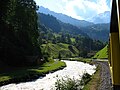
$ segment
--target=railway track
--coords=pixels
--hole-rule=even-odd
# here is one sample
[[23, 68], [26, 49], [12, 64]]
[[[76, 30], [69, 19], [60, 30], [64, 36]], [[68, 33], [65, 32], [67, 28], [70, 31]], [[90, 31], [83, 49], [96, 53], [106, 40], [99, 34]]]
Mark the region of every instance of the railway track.
[[100, 69], [100, 79], [101, 77], [100, 83], [98, 89], [99, 90], [112, 90], [112, 83], [110, 71], [108, 61], [106, 60], [94, 60], [94, 61], [98, 66], [99, 64], [101, 68]]

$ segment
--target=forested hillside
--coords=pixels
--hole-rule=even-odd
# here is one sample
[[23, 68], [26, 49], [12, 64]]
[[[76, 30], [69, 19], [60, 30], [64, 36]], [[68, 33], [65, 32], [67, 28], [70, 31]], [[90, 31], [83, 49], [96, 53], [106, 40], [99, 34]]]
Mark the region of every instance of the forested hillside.
[[[42, 59], [41, 50], [39, 47], [38, 36], [39, 38], [38, 28], [37, 19], [37, 15], [36, 11], [37, 7], [35, 2], [33, 1], [35, 0], [3, 0], [1, 1], [0, 2], [0, 59], [1, 61], [6, 63], [6, 64], [18, 66], [25, 65], [37, 64], [36, 61], [36, 60], [40, 60], [41, 57]], [[30, 59], [31, 58], [33, 59]]]
[[[38, 13], [38, 20], [40, 31], [41, 36], [42, 40], [42, 44], [45, 44], [52, 45], [47, 43], [51, 43], [56, 44], [60, 43], [69, 44], [69, 46], [73, 45], [74, 46], [78, 49], [79, 53], [78, 52], [78, 56], [84, 57], [88, 57], [88, 53], [97, 51], [104, 47], [104, 45], [101, 41], [97, 40], [93, 40], [85, 33], [80, 29], [75, 26], [74, 26], [70, 24], [64, 23], [58, 20], [54, 17], [50, 15], [46, 15], [42, 13]], [[51, 53], [49, 51], [49, 49], [47, 53]], [[57, 29], [55, 29], [56, 27], [57, 25]], [[72, 56], [71, 54], [70, 58]]]
[[49, 15], [46, 15], [42, 13], [38, 13], [38, 22], [40, 22], [40, 23], [45, 25], [47, 27], [51, 29], [52, 29], [53, 32], [58, 32], [56, 33], [60, 32], [72, 34], [78, 35], [79, 34], [83, 36], [87, 36], [87, 34], [85, 33], [80, 29], [79, 28], [68, 23], [64, 23], [61, 21], [60, 21], [53, 16], [48, 14]]
[[82, 28], [82, 29], [86, 34], [87, 32], [87, 36], [88, 35], [93, 39], [100, 40], [104, 42], [107, 42], [109, 38], [110, 24], [111, 23], [105, 23], [107, 24], [103, 23], [105, 24], [97, 24], [86, 27]]

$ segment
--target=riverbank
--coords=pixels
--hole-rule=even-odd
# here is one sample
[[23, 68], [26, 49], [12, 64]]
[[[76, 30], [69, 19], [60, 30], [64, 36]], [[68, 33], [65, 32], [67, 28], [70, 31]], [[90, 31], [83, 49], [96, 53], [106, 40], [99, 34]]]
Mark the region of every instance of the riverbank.
[[112, 88], [112, 83], [110, 71], [109, 66], [107, 61], [101, 61], [103, 60], [97, 61], [98, 60], [92, 62], [97, 66], [96, 73], [93, 75], [91, 81], [90, 79], [90, 83], [89, 81], [88, 84], [84, 86], [83, 90], [111, 90]]
[[100, 72], [101, 66], [99, 64], [95, 64], [97, 68], [96, 67], [96, 71], [89, 82], [84, 86], [83, 90], [100, 90], [98, 88], [100, 85], [100, 81], [101, 77], [100, 76]]
[[75, 58], [64, 58], [61, 60], [66, 60], [73, 61], [77, 61], [87, 63], [91, 64], [92, 63], [92, 59], [90, 58], [86, 58], [79, 57]]
[[66, 66], [65, 62], [61, 61], [53, 61], [51, 62], [47, 62], [42, 65], [33, 67], [26, 67], [16, 70], [12, 72], [1, 73], [0, 76], [0, 86], [12, 83], [17, 83], [31, 81], [36, 79], [40, 77], [41, 75], [42, 77], [46, 75], [45, 74], [59, 70], [65, 68], [63, 67], [67, 67]]

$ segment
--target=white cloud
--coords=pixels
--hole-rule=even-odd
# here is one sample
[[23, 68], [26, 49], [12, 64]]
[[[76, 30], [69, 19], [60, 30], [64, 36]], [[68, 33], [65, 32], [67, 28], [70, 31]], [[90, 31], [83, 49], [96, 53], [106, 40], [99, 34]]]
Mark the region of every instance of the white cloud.
[[61, 0], [62, 2], [67, 3], [69, 1], [67, 0]]
[[[107, 1], [105, 0], [98, 0], [95, 2], [94, 2], [91, 0], [71, 0], [73, 1], [66, 0], [62, 0], [66, 2], [65, 10], [66, 8], [65, 12], [67, 12], [64, 14], [70, 15], [76, 18], [80, 17], [81, 18], [90, 18], [87, 16], [92, 16], [97, 14], [102, 13], [106, 11], [110, 11], [110, 9], [107, 4]], [[76, 10], [74, 8], [75, 6], [80, 9], [80, 11], [76, 13]], [[81, 15], [83, 16], [78, 16], [77, 13], [83, 14]]]
[[98, 3], [98, 7], [97, 11], [98, 9], [98, 13], [103, 13], [105, 11], [110, 11], [110, 9], [107, 4], [107, 0], [99, 0]]
[[[50, 9], [50, 10], [54, 11], [58, 13], [62, 13], [75, 18], [80, 19], [85, 19], [93, 16], [97, 14], [102, 13], [106, 11], [110, 11], [110, 8], [107, 4], [108, 1], [106, 0], [34, 0], [37, 1], [38, 5], [43, 6]], [[78, 8], [75, 8], [76, 7]]]
[[[77, 2], [80, 0], [72, 1], [66, 0], [69, 2], [67, 2], [65, 7], [64, 14], [66, 14], [75, 18], [80, 19], [84, 19], [82, 17], [77, 15], [74, 9], [74, 6], [80, 6], [79, 8], [84, 8], [81, 3]], [[81, 4], [82, 5], [80, 5], [80, 4]]]

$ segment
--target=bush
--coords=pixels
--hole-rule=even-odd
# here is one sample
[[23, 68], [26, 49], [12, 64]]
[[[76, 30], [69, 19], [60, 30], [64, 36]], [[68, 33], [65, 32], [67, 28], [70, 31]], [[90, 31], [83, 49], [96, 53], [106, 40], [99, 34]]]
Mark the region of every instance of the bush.
[[48, 62], [49, 62], [49, 57], [50, 55], [46, 52], [44, 52], [43, 55], [44, 60]]
[[79, 79], [75, 80], [74, 78], [72, 79], [67, 77], [66, 79], [61, 78], [63, 79], [57, 79], [57, 82], [55, 84], [56, 90], [82, 90], [83, 86], [87, 84], [91, 79], [91, 75], [87, 74], [89, 73], [84, 73], [84, 74], [81, 79]]
[[67, 79], [66, 80], [62, 78], [63, 79], [57, 79], [57, 82], [55, 84], [56, 90], [80, 90], [81, 89], [80, 82], [79, 80], [75, 80], [74, 78], [72, 79], [67, 77]]
[[83, 75], [81, 81], [81, 85], [86, 85], [91, 79], [91, 75], [87, 73], [83, 73], [85, 74]]

